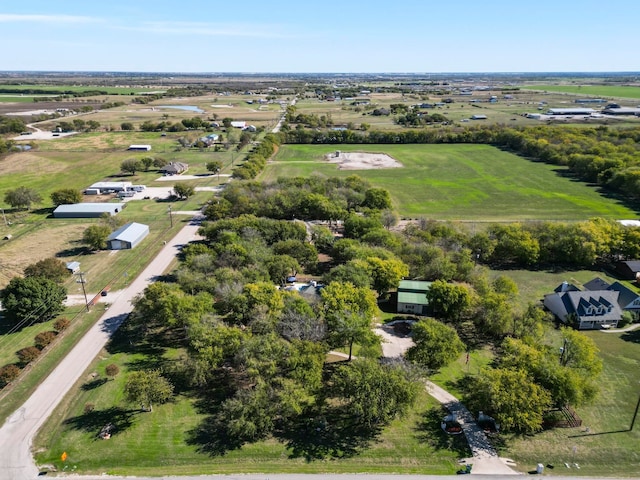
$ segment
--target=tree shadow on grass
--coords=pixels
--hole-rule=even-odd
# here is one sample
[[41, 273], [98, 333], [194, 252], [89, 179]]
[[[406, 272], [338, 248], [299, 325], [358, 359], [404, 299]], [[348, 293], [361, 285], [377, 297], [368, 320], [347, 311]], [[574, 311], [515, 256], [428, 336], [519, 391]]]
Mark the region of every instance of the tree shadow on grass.
[[133, 422], [133, 417], [142, 411], [138, 409], [132, 410], [128, 410], [117, 407], [112, 407], [104, 410], [96, 410], [65, 420], [64, 424], [69, 426], [74, 429], [91, 433], [95, 433], [97, 437], [103, 427], [108, 424], [112, 424], [114, 428], [111, 433], [116, 434], [129, 428]]
[[444, 407], [438, 406], [426, 411], [415, 429], [416, 436], [420, 441], [430, 445], [437, 450], [444, 450], [451, 451], [461, 458], [465, 458], [472, 455], [464, 434], [456, 435], [451, 435], [444, 432], [441, 427], [442, 420], [448, 413]]
[[353, 417], [343, 413], [338, 409], [324, 411], [324, 414], [309, 415], [301, 417], [295, 422], [279, 432], [276, 437], [285, 442], [287, 447], [290, 451], [290, 458], [303, 458], [308, 462], [316, 460], [350, 458], [356, 456], [363, 450], [369, 447], [371, 443], [381, 432], [381, 427], [365, 425], [354, 421]]
[[632, 331], [626, 332], [621, 335], [620, 338], [625, 341], [640, 344], [640, 328], [639, 328]]
[[97, 388], [107, 383], [107, 379], [105, 378], [100, 378], [84, 383], [80, 388], [84, 391], [89, 391]]
[[230, 451], [240, 449], [245, 442], [241, 439], [234, 435], [231, 435], [225, 427], [221, 425], [215, 416], [211, 416], [206, 419], [198, 426], [187, 433], [186, 443], [197, 447], [197, 452], [213, 456], [221, 456]]

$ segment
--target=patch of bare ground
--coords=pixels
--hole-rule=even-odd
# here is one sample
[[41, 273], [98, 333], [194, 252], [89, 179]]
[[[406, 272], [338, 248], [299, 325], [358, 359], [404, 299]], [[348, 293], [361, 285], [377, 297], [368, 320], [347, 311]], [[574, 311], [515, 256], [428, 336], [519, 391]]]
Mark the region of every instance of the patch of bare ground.
[[400, 168], [404, 166], [392, 157], [387, 154], [383, 153], [355, 152], [345, 152], [337, 151], [325, 156], [325, 159], [330, 163], [337, 163], [340, 170], [358, 170], [375, 169]]
[[36, 234], [27, 234], [23, 236], [16, 237], [2, 245], [0, 252], [2, 259], [0, 263], [0, 288], [5, 287], [13, 277], [23, 274], [24, 268], [43, 259], [56, 256], [59, 252], [73, 247], [78, 239], [82, 238], [83, 232], [87, 225], [82, 224], [54, 226], [44, 229]]
[[36, 153], [24, 152], [9, 155], [0, 160], [0, 174], [5, 175], [15, 173], [23, 173], [26, 171], [38, 172], [40, 174], [48, 174], [63, 171], [68, 167], [66, 165], [58, 162], [51, 161], [51, 159], [41, 157]]

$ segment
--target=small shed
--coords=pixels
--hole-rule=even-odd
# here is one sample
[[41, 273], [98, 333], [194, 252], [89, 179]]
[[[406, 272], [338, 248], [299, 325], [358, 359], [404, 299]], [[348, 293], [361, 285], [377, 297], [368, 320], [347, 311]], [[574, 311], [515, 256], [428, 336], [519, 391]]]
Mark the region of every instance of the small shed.
[[149, 233], [149, 226], [133, 222], [126, 224], [115, 231], [107, 238], [107, 245], [108, 249], [114, 250], [131, 249], [138, 245]]
[[53, 213], [54, 218], [99, 218], [105, 213], [113, 216], [121, 212], [125, 205], [124, 203], [78, 203], [76, 204], [67, 204], [58, 206]]
[[80, 271], [80, 262], [74, 261], [70, 262], [66, 262], [66, 267], [69, 272], [73, 274], [74, 274]]
[[135, 145], [130, 145], [127, 150], [130, 151], [151, 151], [151, 145], [141, 145], [133, 144]]

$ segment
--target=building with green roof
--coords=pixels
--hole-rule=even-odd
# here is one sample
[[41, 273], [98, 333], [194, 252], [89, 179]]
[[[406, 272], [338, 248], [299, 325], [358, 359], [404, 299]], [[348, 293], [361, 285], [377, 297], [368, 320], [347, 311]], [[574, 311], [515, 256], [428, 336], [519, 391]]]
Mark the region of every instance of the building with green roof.
[[409, 280], [402, 280], [398, 286], [397, 295], [397, 313], [408, 313], [418, 315], [427, 315], [428, 301], [426, 295], [430, 287], [432, 282]]

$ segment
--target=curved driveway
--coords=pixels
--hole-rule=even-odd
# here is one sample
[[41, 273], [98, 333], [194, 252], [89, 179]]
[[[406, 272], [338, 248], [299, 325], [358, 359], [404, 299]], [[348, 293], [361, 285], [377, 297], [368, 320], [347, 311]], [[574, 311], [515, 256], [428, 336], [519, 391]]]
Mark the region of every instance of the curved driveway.
[[194, 221], [182, 229], [178, 233], [161, 251], [147, 267], [113, 302], [109, 309], [76, 345], [19, 409], [11, 415], [0, 429], [0, 480], [33, 480], [39, 475], [31, 453], [31, 447], [34, 436], [65, 395], [82, 375], [107, 342], [110, 337], [132, 310], [131, 300], [167, 270], [182, 245], [196, 238], [199, 223]]

